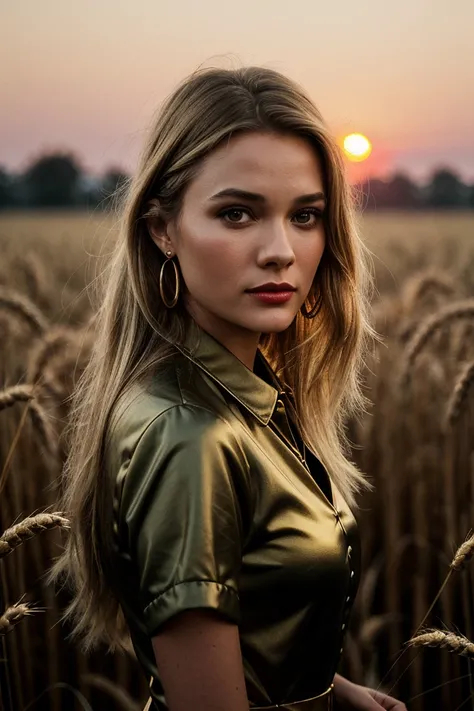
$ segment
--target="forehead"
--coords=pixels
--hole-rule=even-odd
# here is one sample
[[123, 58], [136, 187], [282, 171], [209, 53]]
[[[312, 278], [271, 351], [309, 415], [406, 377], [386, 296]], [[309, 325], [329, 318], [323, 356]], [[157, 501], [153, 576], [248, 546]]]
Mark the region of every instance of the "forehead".
[[292, 197], [296, 194], [305, 194], [323, 190], [323, 176], [321, 162], [315, 150], [309, 142], [298, 136], [290, 135], [253, 132], [236, 136], [225, 142], [204, 159], [196, 176], [189, 187], [189, 192], [200, 197], [210, 196], [228, 187], [242, 188], [268, 195], [273, 192], [280, 192]]

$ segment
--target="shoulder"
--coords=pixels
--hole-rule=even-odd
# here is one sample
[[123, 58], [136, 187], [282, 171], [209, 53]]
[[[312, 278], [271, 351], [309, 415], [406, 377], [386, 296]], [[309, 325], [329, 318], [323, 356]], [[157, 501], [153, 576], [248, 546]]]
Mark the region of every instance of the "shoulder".
[[232, 425], [215, 412], [200, 405], [180, 402], [163, 404], [161, 399], [157, 402], [148, 394], [134, 400], [122, 419], [120, 436], [109, 441], [108, 472], [112, 479], [114, 492], [114, 506], [120, 521], [131, 529], [143, 520], [153, 502], [165, 511], [178, 506], [194, 508], [201, 505], [224, 512], [228, 509], [238, 512], [241, 527], [246, 526], [253, 496], [250, 469], [239, 437]]
[[250, 468], [240, 430], [221, 410], [212, 407], [212, 397], [182, 395], [176, 367], [170, 367], [148, 381], [133, 386], [122, 399], [115, 411], [108, 432], [104, 455], [104, 464], [119, 528], [139, 525], [154, 500], [166, 509], [187, 501], [192, 508], [199, 502], [215, 511], [237, 510], [242, 529], [250, 525], [254, 494]]
[[[212, 397], [208, 402], [199, 393], [199, 389], [196, 385], [196, 397], [192, 397], [188, 387], [183, 395], [180, 369], [189, 370], [190, 366], [179, 358], [142, 383], [133, 385], [121, 399], [113, 414], [108, 430], [105, 449], [105, 465], [113, 477], [133, 463], [141, 463], [145, 460], [154, 461], [157, 467], [171, 458], [185, 454], [197, 458], [206, 456], [208, 460], [221, 456], [240, 463], [242, 468], [246, 468], [246, 459], [238, 431], [222, 412], [212, 407]], [[199, 378], [199, 368], [194, 368], [195, 378]], [[190, 379], [187, 372], [185, 380]]]

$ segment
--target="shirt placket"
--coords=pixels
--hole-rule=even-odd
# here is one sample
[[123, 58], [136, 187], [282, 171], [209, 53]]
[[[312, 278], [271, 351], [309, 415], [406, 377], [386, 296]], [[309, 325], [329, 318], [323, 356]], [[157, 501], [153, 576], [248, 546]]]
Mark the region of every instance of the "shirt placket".
[[[327, 496], [322, 492], [328, 504], [333, 510], [333, 514], [337, 523], [341, 529], [345, 541], [347, 545], [346, 554], [346, 561], [349, 571], [349, 586], [345, 597], [340, 634], [340, 654], [344, 652], [343, 644], [347, 630], [347, 626], [354, 598], [354, 585], [355, 571], [352, 562], [353, 549], [348, 540], [347, 532], [342, 521], [341, 514]], [[283, 390], [279, 390], [279, 395], [271, 421], [281, 436], [307, 469], [308, 467], [304, 455], [298, 447], [289, 423], [283, 398], [287, 398], [290, 402], [291, 395]]]

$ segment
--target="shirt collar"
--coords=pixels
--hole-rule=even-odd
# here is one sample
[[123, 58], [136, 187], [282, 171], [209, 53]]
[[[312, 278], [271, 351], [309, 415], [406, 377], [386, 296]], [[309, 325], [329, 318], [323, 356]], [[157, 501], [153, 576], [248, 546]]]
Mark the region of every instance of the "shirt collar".
[[193, 326], [187, 333], [184, 343], [176, 347], [189, 358], [209, 376], [220, 385], [248, 410], [263, 424], [267, 425], [274, 411], [279, 396], [285, 392], [285, 388], [272, 369], [259, 348], [257, 352], [254, 370], [262, 374], [262, 377], [250, 369], [222, 344], [194, 322]]

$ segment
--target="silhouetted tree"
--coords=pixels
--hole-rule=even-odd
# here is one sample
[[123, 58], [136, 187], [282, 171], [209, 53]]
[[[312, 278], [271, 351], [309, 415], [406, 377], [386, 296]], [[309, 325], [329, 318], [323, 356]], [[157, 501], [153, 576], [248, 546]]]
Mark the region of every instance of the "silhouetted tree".
[[36, 207], [67, 207], [76, 205], [79, 201], [78, 184], [81, 173], [81, 169], [75, 157], [70, 154], [56, 153], [42, 156], [29, 166], [24, 175], [24, 181], [29, 204]]
[[362, 194], [362, 206], [369, 210], [383, 208], [399, 209], [400, 208], [408, 209], [418, 207], [421, 202], [420, 191], [418, 186], [406, 175], [399, 173], [387, 181], [375, 178], [366, 181], [358, 186]]
[[110, 196], [117, 190], [123, 186], [128, 180], [128, 176], [125, 172], [118, 168], [110, 168], [104, 175], [102, 179], [102, 188], [103, 192], [106, 196]]
[[466, 192], [466, 187], [456, 173], [443, 167], [435, 172], [428, 187], [428, 204], [433, 207], [446, 208], [454, 208], [459, 207], [465, 204]]
[[369, 179], [357, 185], [357, 188], [360, 194], [360, 200], [362, 209], [372, 210], [381, 207], [385, 207], [387, 202], [387, 192], [388, 186], [386, 182], [377, 178]]
[[468, 186], [467, 191], [467, 203], [468, 207], [474, 207], [474, 184]]
[[0, 167], [0, 209], [13, 207], [16, 203], [15, 188], [15, 183], [13, 177], [4, 169]]
[[101, 183], [100, 179], [95, 177], [83, 174], [79, 179], [78, 184], [78, 203], [80, 207], [87, 208], [102, 208], [103, 196]]
[[390, 207], [399, 208], [414, 208], [419, 206], [420, 200], [419, 188], [409, 177], [401, 173], [399, 173], [392, 178], [388, 186], [387, 195]]

